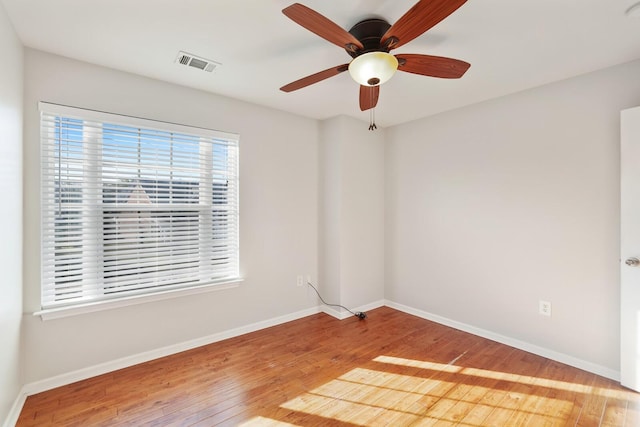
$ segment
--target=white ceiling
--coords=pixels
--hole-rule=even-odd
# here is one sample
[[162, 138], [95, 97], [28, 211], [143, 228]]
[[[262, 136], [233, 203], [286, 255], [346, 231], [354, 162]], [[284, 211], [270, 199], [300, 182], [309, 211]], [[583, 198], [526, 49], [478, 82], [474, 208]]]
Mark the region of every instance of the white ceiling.
[[[350, 57], [342, 50], [296, 24], [280, 12], [294, 0], [2, 0], [19, 37], [26, 46], [85, 61], [231, 97], [322, 120], [340, 114], [368, 121], [369, 115], [358, 108], [358, 85], [345, 73], [292, 93], [278, 91], [282, 85], [327, 68], [349, 62]], [[438, 79], [399, 72], [382, 87], [376, 114], [378, 125], [389, 126], [640, 58], [640, 20], [626, 17], [624, 12], [638, 0], [471, 0], [429, 31], [392, 53], [416, 53], [454, 57], [471, 63], [469, 71], [459, 80]], [[381, 17], [393, 23], [418, 0], [305, 0], [301, 2], [347, 29], [364, 18]], [[175, 58], [180, 50], [223, 63], [213, 74], [175, 64]]]

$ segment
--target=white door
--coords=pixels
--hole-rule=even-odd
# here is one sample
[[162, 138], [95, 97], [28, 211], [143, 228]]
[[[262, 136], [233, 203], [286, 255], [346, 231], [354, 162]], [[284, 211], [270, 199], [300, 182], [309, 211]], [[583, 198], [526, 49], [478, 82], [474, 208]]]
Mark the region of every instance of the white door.
[[621, 111], [621, 384], [636, 391], [640, 391], [640, 107]]

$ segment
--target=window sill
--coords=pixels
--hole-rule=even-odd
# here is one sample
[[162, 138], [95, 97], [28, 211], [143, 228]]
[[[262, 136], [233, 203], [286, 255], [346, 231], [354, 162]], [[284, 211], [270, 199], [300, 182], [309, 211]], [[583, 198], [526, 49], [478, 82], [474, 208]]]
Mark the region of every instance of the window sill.
[[39, 316], [44, 321], [67, 317], [134, 305], [191, 295], [234, 288], [238, 287], [244, 279], [238, 278], [238, 279], [208, 284], [189, 288], [170, 290], [156, 293], [130, 296], [117, 299], [87, 303], [64, 307], [45, 309], [33, 313], [34, 316]]

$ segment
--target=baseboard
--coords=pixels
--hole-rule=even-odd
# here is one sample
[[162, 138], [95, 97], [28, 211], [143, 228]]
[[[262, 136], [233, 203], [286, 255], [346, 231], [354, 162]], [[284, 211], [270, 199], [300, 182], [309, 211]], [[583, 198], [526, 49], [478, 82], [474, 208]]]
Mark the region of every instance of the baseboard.
[[447, 326], [485, 338], [531, 353], [589, 372], [617, 381], [620, 381], [620, 373], [609, 368], [596, 364], [562, 353], [492, 332], [444, 317], [387, 300], [384, 304], [391, 308], [410, 314]]
[[3, 424], [3, 427], [14, 427], [18, 419], [25, 402], [28, 395], [23, 387], [20, 391], [13, 404]]
[[[62, 386], [124, 368], [177, 353], [235, 337], [305, 317], [320, 312], [319, 306], [285, 315], [225, 331], [215, 334], [141, 353], [81, 369], [46, 379], [27, 384], [22, 388], [24, 397]], [[18, 415], [24, 403], [24, 398], [17, 410]]]
[[328, 306], [320, 306], [319, 308], [322, 312], [331, 316], [339, 320], [342, 320], [352, 315], [350, 313], [336, 310], [335, 309]]
[[[345, 309], [337, 310], [329, 306], [320, 306], [321, 311], [337, 319], [343, 320], [354, 315]], [[364, 312], [375, 309], [381, 307], [385, 305], [385, 300], [380, 300], [375, 302], [374, 302], [351, 309], [351, 311], [356, 312]]]

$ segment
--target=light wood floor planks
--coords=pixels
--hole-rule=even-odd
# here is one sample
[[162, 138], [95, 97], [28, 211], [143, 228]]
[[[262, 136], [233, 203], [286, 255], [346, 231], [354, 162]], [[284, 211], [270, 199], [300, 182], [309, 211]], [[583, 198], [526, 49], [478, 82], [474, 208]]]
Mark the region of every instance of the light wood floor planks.
[[339, 321], [325, 314], [320, 314], [103, 375], [28, 397], [18, 421], [17, 426], [214, 426], [455, 426], [640, 426], [640, 395], [623, 388], [613, 381], [528, 353], [384, 307], [369, 312], [365, 321], [355, 318]]

